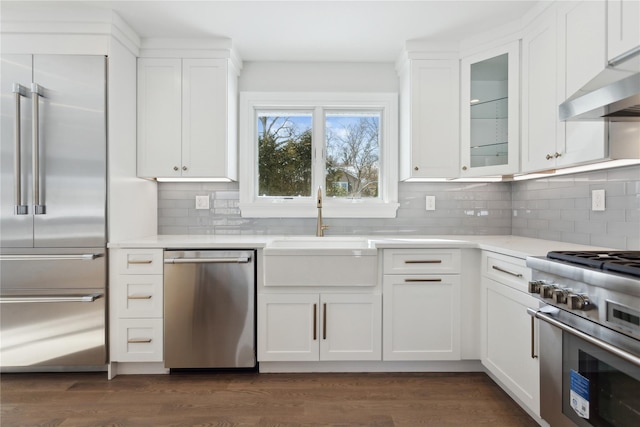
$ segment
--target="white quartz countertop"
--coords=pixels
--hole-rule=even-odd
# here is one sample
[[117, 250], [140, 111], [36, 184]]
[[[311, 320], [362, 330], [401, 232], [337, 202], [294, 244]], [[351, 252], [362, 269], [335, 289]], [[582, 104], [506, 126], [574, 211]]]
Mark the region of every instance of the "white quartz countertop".
[[[474, 248], [496, 252], [524, 259], [528, 256], [542, 256], [553, 250], [588, 250], [613, 249], [554, 241], [507, 235], [461, 236], [328, 236], [327, 240], [333, 239], [346, 238], [352, 239], [358, 237], [368, 241], [369, 247], [378, 249], [393, 248]], [[268, 248], [271, 242], [289, 239], [303, 239], [305, 236], [249, 235], [157, 235], [141, 238], [108, 243], [108, 248], [149, 248], [172, 249], [261, 249]], [[311, 236], [306, 236], [310, 239], [324, 239]]]

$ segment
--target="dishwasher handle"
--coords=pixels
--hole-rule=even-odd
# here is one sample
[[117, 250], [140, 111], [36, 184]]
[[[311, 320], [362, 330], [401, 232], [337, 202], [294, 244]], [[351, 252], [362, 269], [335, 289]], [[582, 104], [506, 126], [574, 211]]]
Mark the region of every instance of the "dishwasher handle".
[[175, 258], [165, 258], [164, 261], [165, 264], [202, 264], [215, 263], [219, 264], [230, 263], [236, 264], [251, 263], [251, 257], [224, 258], [185, 258], [177, 257]]

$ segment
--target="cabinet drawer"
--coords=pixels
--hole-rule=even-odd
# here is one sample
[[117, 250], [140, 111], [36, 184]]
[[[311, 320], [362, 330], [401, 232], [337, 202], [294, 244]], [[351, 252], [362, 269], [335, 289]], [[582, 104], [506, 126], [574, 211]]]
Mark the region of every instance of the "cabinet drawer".
[[163, 274], [163, 249], [126, 249], [126, 250], [117, 250], [117, 268], [119, 274]]
[[531, 271], [526, 265], [526, 261], [522, 259], [495, 253], [491, 252], [483, 252], [482, 269], [482, 273], [484, 276], [523, 292], [528, 292], [528, 283], [531, 279]]
[[461, 266], [461, 259], [460, 250], [454, 249], [388, 249], [384, 251], [383, 260], [384, 274], [422, 274], [427, 273], [431, 274], [435, 273], [442, 274], [459, 274]]
[[163, 314], [163, 275], [119, 275], [116, 280], [116, 289], [113, 290], [113, 294], [117, 317], [122, 318], [161, 318]]
[[116, 341], [113, 345], [112, 361], [127, 362], [155, 362], [163, 360], [163, 319], [119, 319], [116, 326], [117, 330]]

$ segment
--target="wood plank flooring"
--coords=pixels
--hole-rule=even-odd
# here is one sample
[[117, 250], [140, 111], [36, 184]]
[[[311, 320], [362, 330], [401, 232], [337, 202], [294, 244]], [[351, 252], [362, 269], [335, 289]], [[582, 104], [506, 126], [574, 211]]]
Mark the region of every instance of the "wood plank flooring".
[[502, 391], [489, 377], [482, 373], [453, 373], [279, 374], [191, 372], [166, 375], [141, 375], [119, 376], [109, 382], [104, 373], [1, 374], [0, 379], [0, 425], [4, 427], [25, 426], [127, 426], [343, 426], [452, 426], [533, 427], [538, 425]]

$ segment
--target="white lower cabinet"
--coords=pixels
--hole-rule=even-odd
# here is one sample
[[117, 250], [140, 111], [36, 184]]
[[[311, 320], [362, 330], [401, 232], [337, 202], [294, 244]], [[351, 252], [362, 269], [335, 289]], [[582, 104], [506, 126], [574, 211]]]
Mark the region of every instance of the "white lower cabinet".
[[360, 293], [269, 293], [258, 295], [258, 361], [332, 361], [381, 360], [381, 298], [380, 294]]
[[385, 275], [383, 282], [384, 301], [383, 306], [383, 333], [384, 337], [383, 354], [384, 360], [460, 360], [460, 279], [458, 275], [444, 276], [433, 276]]
[[163, 362], [163, 249], [113, 249], [109, 252], [111, 256], [110, 303], [110, 361], [115, 362]]
[[481, 360], [483, 365], [516, 400], [533, 414], [540, 416], [540, 398], [539, 361], [537, 357], [537, 321], [532, 324], [532, 317], [527, 314], [527, 308], [538, 308], [538, 301], [526, 292], [526, 286], [530, 277], [530, 271], [523, 260], [497, 254], [483, 254], [484, 273], [482, 279], [481, 324]]
[[406, 250], [390, 249], [384, 251], [383, 286], [383, 361], [414, 361], [459, 360], [461, 352], [461, 288], [460, 269], [460, 250], [420, 249]]

